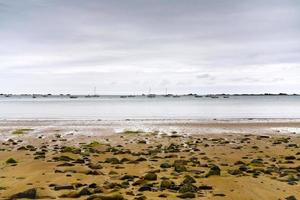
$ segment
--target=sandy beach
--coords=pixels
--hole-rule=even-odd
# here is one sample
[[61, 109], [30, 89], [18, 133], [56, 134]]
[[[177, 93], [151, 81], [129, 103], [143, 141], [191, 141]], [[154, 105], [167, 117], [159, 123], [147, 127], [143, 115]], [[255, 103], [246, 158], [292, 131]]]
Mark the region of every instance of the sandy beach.
[[238, 119], [233, 120], [137, 120], [115, 121], [33, 120], [0, 120], [0, 199], [18, 199], [22, 198], [37, 199], [193, 199], [242, 199], [246, 200], [267, 199], [300, 199], [300, 188], [299, 184], [300, 176], [300, 120], [274, 119]]

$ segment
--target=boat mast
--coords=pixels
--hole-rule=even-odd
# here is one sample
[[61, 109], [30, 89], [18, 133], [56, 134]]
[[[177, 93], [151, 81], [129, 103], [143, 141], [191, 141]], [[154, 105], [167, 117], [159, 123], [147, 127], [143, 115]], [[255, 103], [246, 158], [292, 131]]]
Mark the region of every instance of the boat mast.
[[98, 88], [94, 87], [94, 97], [96, 94], [96, 89]]

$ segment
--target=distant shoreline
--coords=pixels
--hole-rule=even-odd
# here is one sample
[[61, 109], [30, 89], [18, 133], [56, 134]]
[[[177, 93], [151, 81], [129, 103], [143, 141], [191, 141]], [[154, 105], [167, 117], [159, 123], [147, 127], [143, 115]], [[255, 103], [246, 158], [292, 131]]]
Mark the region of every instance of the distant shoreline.
[[286, 93], [248, 93], [250, 94], [244, 93], [237, 93], [235, 94], [231, 93], [225, 94], [227, 93], [217, 94], [219, 93], [205, 94], [190, 93], [188, 94], [154, 94], [156, 93], [150, 94], [139, 94], [135, 95], [131, 94], [93, 94], [95, 95], [89, 94], [42, 94], [38, 93], [28, 94], [22, 94], [4, 93], [0, 93], [0, 97], [33, 97], [31, 96], [40, 97], [84, 97], [89, 98], [110, 97], [119, 97], [128, 98], [141, 97], [145, 96], [154, 95], [160, 97], [188, 96], [201, 97], [223, 96], [230, 96], [228, 97], [235, 96], [300, 96], [300, 94], [296, 93], [292, 94]]

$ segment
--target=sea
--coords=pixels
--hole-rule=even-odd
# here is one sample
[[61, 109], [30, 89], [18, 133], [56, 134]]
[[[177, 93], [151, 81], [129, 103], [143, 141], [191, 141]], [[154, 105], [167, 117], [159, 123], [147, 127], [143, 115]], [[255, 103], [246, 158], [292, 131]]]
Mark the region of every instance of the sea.
[[216, 97], [206, 96], [197, 97], [193, 96], [156, 96], [152, 98], [145, 96], [135, 96], [129, 97], [125, 96], [121, 97], [116, 95], [114, 96], [56, 96], [52, 95], [40, 96], [18, 95], [8, 96], [0, 95], [0, 119], [4, 120], [17, 119], [46, 119], [55, 119], [59, 120], [63, 119], [70, 120], [117, 120], [140, 119], [222, 119], [259, 118], [300, 119], [300, 96], [284, 95], [231, 96], [220, 96]]

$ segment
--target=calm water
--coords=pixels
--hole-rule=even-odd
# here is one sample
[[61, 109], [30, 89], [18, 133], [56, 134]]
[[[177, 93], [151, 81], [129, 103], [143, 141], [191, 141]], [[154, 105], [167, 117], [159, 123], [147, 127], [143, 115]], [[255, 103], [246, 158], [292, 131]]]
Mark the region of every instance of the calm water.
[[109, 96], [104, 96], [97, 98], [80, 98], [72, 99], [65, 97], [40, 97], [36, 98], [26, 97], [2, 97], [0, 99], [0, 119], [200, 119], [223, 118], [300, 118], [300, 96], [233, 96], [229, 98], [219, 98], [215, 99], [203, 97], [204, 98], [198, 98], [186, 96], [178, 98], [168, 97], [145, 98], [141, 96], [133, 98], [124, 98]]

